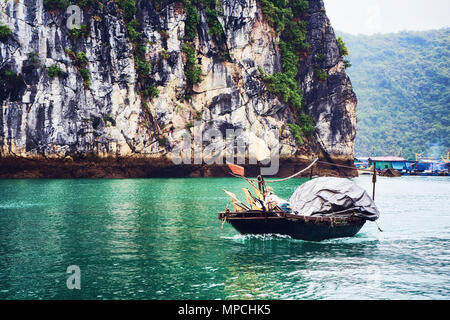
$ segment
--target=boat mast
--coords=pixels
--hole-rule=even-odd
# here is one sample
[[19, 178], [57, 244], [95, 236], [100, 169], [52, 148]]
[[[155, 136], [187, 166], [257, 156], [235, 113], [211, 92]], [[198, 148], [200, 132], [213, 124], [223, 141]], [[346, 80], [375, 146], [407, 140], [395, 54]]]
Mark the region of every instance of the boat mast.
[[373, 164], [373, 175], [372, 179], [373, 185], [373, 194], [372, 199], [375, 200], [375, 187], [377, 178], [376, 177], [376, 161], [374, 161]]

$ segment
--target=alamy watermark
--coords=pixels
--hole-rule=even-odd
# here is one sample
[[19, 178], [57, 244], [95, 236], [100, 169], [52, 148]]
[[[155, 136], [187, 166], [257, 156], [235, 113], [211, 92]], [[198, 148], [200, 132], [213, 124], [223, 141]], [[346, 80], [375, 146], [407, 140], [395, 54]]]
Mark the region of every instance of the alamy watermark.
[[280, 146], [278, 129], [274, 129], [264, 132], [263, 137], [258, 137], [255, 133], [250, 130], [245, 131], [242, 129], [226, 129], [224, 132], [216, 128], [211, 128], [204, 131], [203, 132], [201, 122], [197, 120], [193, 128], [193, 135], [186, 131], [181, 138], [181, 142], [175, 145], [170, 155], [175, 165], [188, 164], [198, 165], [203, 164], [211, 165], [215, 164], [222, 165], [226, 163], [231, 163], [240, 165], [244, 165], [248, 159], [248, 164], [255, 165], [260, 164], [267, 167], [261, 167], [261, 175], [268, 176], [276, 175], [279, 170]]
[[70, 275], [67, 279], [66, 284], [66, 285], [69, 290], [81, 290], [81, 270], [79, 266], [75, 265], [70, 265], [67, 269], [66, 273]]
[[80, 7], [76, 5], [72, 5], [67, 8], [66, 13], [68, 17], [66, 25], [69, 30], [71, 30], [75, 28], [80, 28], [81, 26], [82, 12]]

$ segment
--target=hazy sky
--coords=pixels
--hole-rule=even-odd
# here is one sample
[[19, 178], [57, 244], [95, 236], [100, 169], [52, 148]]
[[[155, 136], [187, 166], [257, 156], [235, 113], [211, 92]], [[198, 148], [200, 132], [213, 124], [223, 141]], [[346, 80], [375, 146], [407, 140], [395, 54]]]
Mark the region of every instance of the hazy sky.
[[331, 21], [333, 29], [353, 34], [368, 34], [397, 32], [405, 30], [412, 30], [416, 31], [421, 30], [437, 29], [450, 26], [450, 0], [324, 0], [327, 14]]

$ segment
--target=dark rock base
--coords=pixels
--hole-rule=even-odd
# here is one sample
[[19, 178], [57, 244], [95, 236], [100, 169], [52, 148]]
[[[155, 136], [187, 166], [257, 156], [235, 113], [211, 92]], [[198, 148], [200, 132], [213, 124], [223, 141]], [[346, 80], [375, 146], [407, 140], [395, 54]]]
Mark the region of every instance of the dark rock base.
[[[229, 177], [230, 171], [226, 165], [174, 165], [169, 159], [137, 159], [133, 158], [105, 159], [91, 159], [69, 160], [9, 158], [2, 158], [0, 162], [0, 179], [25, 179], [48, 178], [154, 178], [181, 177]], [[358, 175], [357, 170], [321, 164], [316, 164], [313, 169], [313, 175], [321, 176], [354, 177]], [[305, 168], [310, 162], [297, 159], [280, 160], [280, 169], [276, 177], [287, 177]], [[260, 174], [260, 165], [244, 165], [246, 176], [255, 177]], [[308, 177], [312, 174], [309, 169], [301, 176]], [[354, 164], [341, 162], [335, 164], [350, 166]]]

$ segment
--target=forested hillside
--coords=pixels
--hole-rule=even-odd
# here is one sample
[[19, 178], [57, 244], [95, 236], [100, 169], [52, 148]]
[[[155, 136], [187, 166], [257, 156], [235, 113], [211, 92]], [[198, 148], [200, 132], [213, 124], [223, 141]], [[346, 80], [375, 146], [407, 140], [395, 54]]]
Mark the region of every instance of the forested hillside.
[[358, 98], [358, 130], [355, 155], [371, 155], [374, 151], [376, 155], [402, 155], [413, 159], [416, 153], [433, 156], [443, 154], [450, 145], [450, 115], [450, 61], [450, 28], [424, 32], [407, 32], [368, 36], [361, 35], [355, 36], [337, 32], [345, 41], [350, 52], [351, 67], [347, 70]]

